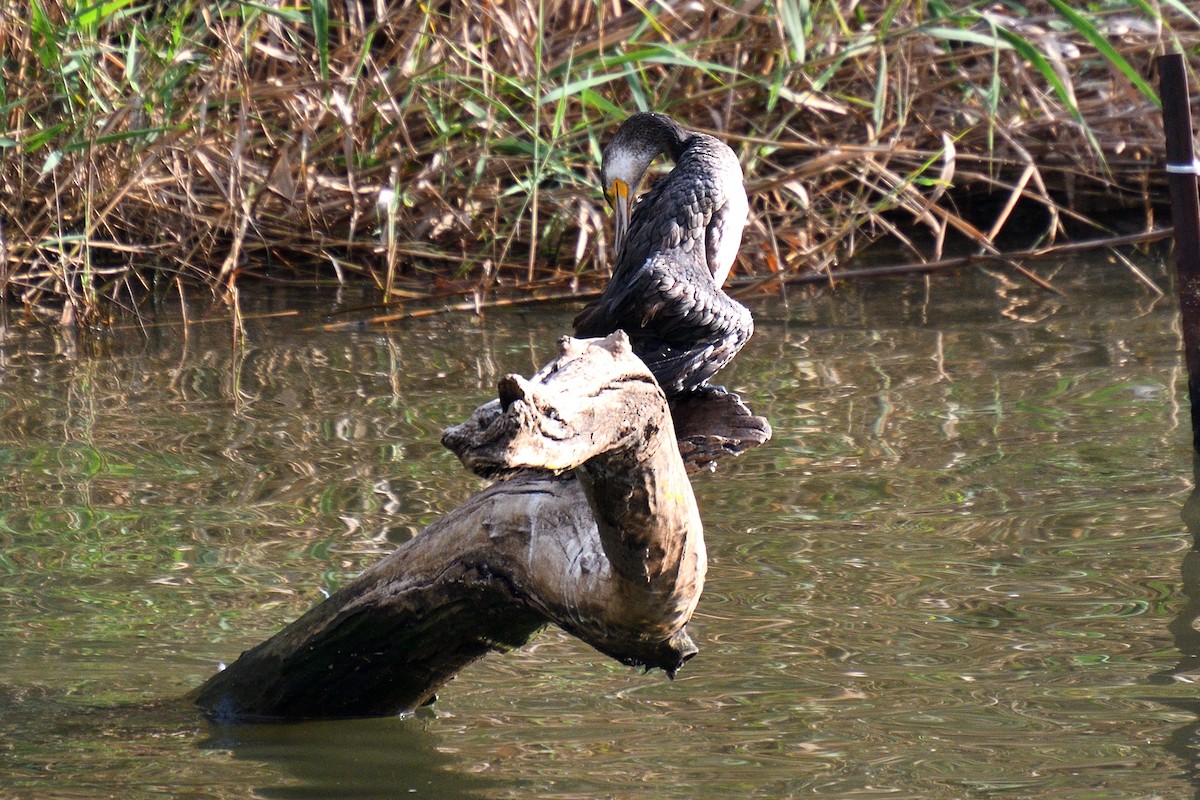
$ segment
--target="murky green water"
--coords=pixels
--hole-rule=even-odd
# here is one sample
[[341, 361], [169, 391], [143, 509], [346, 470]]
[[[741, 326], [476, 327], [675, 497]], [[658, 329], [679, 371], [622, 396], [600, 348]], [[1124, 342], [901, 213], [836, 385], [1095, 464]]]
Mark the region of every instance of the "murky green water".
[[[1172, 298], [1156, 300], [1117, 267], [1099, 263], [1060, 271], [1066, 300], [979, 274], [884, 282], [756, 306], [757, 337], [722, 378], [776, 426], [771, 444], [696, 480], [711, 559], [708, 587], [691, 630], [702, 650], [674, 682], [621, 667], [553, 629], [520, 652], [473, 665], [416, 718], [217, 729], [169, 701], [263, 638], [480, 486], [437, 443], [440, 430], [486, 399], [504, 371], [530, 372], [550, 357], [573, 309], [425, 319], [388, 331], [314, 332], [319, 311], [250, 320], [246, 348], [231, 348], [228, 325], [155, 326], [73, 346], [41, 331], [11, 331], [0, 351], [0, 798], [188, 797], [655, 797], [1185, 797], [1198, 795], [1200, 567], [1179, 514], [1190, 487], [1189, 433]], [[295, 297], [262, 301], [260, 311], [296, 307]]]

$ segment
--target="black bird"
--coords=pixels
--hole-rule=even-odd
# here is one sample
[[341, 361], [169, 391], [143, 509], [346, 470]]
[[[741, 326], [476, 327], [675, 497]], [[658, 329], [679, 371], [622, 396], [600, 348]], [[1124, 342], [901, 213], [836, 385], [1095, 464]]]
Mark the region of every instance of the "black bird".
[[[614, 207], [616, 263], [611, 280], [600, 298], [585, 307], [574, 321], [575, 337], [600, 337], [622, 328], [629, 335], [634, 351], [647, 364], [668, 397], [679, 397], [700, 387], [731, 360], [751, 336], [754, 324], [749, 311], [722, 291], [740, 244], [749, 208], [741, 168], [731, 147], [710, 135], [686, 130], [668, 117], [654, 113], [639, 113], [624, 121], [603, 151], [601, 178], [607, 200]], [[633, 197], [649, 164], [662, 153], [674, 160], [675, 168], [634, 205]]]

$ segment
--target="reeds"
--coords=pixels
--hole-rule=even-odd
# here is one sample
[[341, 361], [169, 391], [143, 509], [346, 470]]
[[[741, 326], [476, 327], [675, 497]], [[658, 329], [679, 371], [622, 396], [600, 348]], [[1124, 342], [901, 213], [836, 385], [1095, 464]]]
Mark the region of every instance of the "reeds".
[[741, 155], [754, 208], [738, 271], [760, 277], [836, 271], [868, 244], [884, 239], [909, 250], [917, 260], [938, 259], [950, 239], [993, 253], [1017, 209], [1037, 205], [1037, 237], [1052, 240], [1069, 220], [1104, 232], [1113, 208], [1153, 208], [1161, 127], [1150, 75], [1152, 56], [1172, 48], [1195, 54], [1200, 46], [1200, 18], [1183, 2], [1112, 1], [1085, 13], [1063, 1], [1005, 3], [749, 1], [722, 5], [523, 0], [488, 3], [272, 3], [0, 0], [0, 299], [30, 309], [97, 321], [111, 305], [136, 305], [157, 287], [190, 280], [228, 297], [250, 278], [315, 281], [369, 280], [391, 301], [451, 296], [479, 305], [490, 297], [572, 293], [609, 266], [607, 223], [596, 179], [601, 140], [629, 111], [650, 107], [726, 137]]

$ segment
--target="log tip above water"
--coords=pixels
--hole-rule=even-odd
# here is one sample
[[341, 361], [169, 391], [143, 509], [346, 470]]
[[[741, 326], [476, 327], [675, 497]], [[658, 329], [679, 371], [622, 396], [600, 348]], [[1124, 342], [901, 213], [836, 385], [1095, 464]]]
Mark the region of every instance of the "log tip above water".
[[559, 473], [575, 469], [599, 452], [638, 444], [638, 420], [656, 410], [666, 412], [666, 400], [647, 367], [633, 353], [626, 335], [621, 330], [605, 338], [584, 340], [561, 337], [558, 356], [528, 380], [516, 374], [505, 375], [497, 384], [498, 398], [479, 407], [466, 422], [447, 428], [441, 440], [470, 470], [485, 477], [495, 477], [522, 469], [539, 469]]
[[693, 657], [699, 653], [699, 648], [684, 627], [679, 630], [666, 639], [652, 643], [644, 650], [635, 655], [628, 651], [620, 653], [609, 653], [618, 660], [630, 666], [643, 667], [648, 671], [652, 669], [661, 669], [672, 681], [680, 669]]
[[[602, 339], [560, 338], [558, 357], [529, 379], [510, 373], [499, 380], [497, 388], [498, 398], [478, 408], [466, 422], [446, 428], [441, 443], [457, 455], [467, 468], [484, 477], [494, 478], [524, 468], [546, 469], [560, 474], [580, 466], [595, 450], [597, 428], [625, 435], [633, 430], [625, 410], [647, 403], [659, 409], [666, 401], [648, 369], [633, 352], [626, 333], [618, 331]], [[715, 387], [706, 387], [671, 403], [670, 411], [679, 448], [689, 472], [714, 469], [721, 457], [736, 456], [771, 439], [772, 431], [767, 418], [753, 414], [738, 395]], [[643, 400], [630, 400], [631, 394], [642, 394]], [[605, 415], [611, 415], [612, 424], [605, 424]], [[620, 405], [603, 401], [619, 398]]]

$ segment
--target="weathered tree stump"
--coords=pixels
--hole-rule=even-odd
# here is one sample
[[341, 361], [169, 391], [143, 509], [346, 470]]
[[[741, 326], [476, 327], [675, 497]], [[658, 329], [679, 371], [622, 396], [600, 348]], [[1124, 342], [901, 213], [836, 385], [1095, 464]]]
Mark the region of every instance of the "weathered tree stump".
[[[470, 469], [483, 476], [500, 478], [264, 643], [248, 651], [189, 696], [206, 714], [219, 719], [320, 718], [390, 714], [416, 709], [466, 665], [491, 651], [517, 647], [552, 622], [623, 663], [661, 669], [671, 676], [698, 650], [684, 629], [700, 597], [707, 565], [701, 523], [665, 397], [620, 331], [602, 340], [561, 339], [559, 356], [529, 380], [510, 374], [499, 382], [499, 399], [477, 409], [468, 421], [448, 429], [442, 440]], [[684, 421], [681, 430], [693, 467], [710, 467], [718, 456], [767, 440], [771, 429], [733, 396], [714, 391], [688, 401], [690, 418], [704, 422], [701, 429]]]

